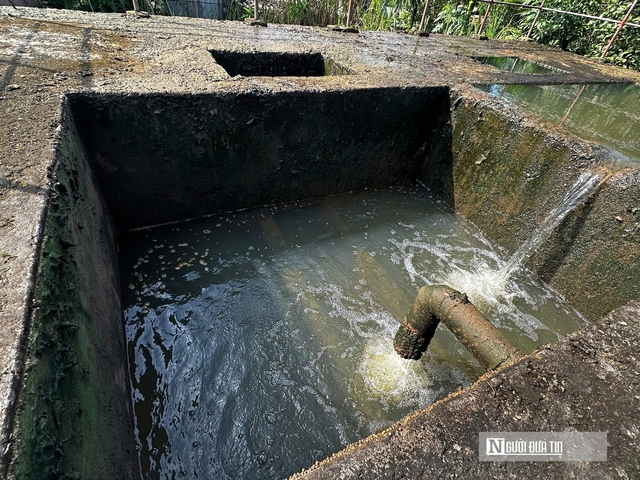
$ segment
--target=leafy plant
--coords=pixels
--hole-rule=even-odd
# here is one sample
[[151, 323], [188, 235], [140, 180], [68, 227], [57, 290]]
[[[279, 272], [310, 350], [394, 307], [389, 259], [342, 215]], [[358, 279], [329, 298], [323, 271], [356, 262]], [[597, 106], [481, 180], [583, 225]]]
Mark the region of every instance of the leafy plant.
[[338, 23], [339, 0], [263, 0], [260, 5], [260, 16], [266, 21], [272, 23], [288, 23], [293, 24], [325, 26], [330, 23]]
[[119, 12], [121, 13], [133, 9], [133, 5], [132, 0], [46, 0], [45, 4], [49, 7], [64, 9], [82, 10], [89, 11], [113, 13]]
[[470, 23], [470, 15], [467, 7], [461, 4], [447, 4], [437, 16], [435, 22], [432, 32], [437, 33], [441, 33], [451, 35], [466, 35], [472, 33], [473, 26]]
[[[559, 13], [543, 11], [535, 25], [532, 36], [537, 42], [582, 55], [599, 57], [613, 35], [617, 27], [614, 23]], [[488, 7], [486, 3], [476, 6], [473, 0], [467, 5], [453, 1], [444, 4], [436, 17], [433, 28], [433, 32], [457, 35], [467, 35], [479, 33], [481, 20]], [[508, 39], [521, 37], [526, 35], [537, 13], [537, 9], [526, 9], [493, 4], [489, 13], [483, 33], [490, 38]], [[629, 8], [630, 2], [615, 0], [549, 0], [545, 3], [546, 7], [590, 15], [621, 20]], [[640, 69], [640, 28], [625, 27], [606, 57], [613, 63], [630, 68]], [[637, 12], [628, 20], [633, 23], [640, 23], [640, 6]], [[524, 0], [527, 5], [540, 5], [540, 0]]]
[[227, 0], [224, 5], [223, 9], [226, 20], [233, 20], [240, 21], [246, 18], [253, 18], [253, 4], [248, 2], [248, 0]]
[[425, 5], [417, 0], [371, 0], [368, 4], [364, 4], [361, 8], [357, 10], [358, 25], [361, 29], [368, 30], [395, 30], [410, 31], [414, 29], [419, 20], [419, 8]]

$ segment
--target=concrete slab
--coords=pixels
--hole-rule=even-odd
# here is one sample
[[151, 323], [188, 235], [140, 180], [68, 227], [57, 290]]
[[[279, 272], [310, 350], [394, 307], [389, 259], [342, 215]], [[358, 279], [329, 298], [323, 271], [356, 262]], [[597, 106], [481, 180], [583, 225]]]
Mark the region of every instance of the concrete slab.
[[[299, 26], [252, 27], [241, 22], [103, 14], [24, 8], [0, 7], [0, 244], [0, 447], [5, 468], [12, 458], [16, 400], [23, 378], [25, 357], [43, 223], [52, 185], [51, 177], [61, 122], [61, 97], [66, 91], [118, 94], [165, 93], [169, 94], [345, 90], [376, 87], [450, 86], [464, 92], [471, 83], [522, 82], [574, 83], [624, 81], [640, 82], [640, 74], [526, 42], [503, 42], [435, 35], [425, 38], [393, 33], [364, 32], [352, 34]], [[637, 462], [638, 407], [637, 384], [638, 304], [622, 308], [603, 321], [505, 371], [403, 422], [392, 430], [353, 448], [308, 473], [309, 478], [366, 477], [441, 477], [445, 476], [519, 478], [535, 475], [545, 479], [570, 475], [593, 478], [637, 478], [640, 474]], [[476, 429], [490, 427], [496, 429], [609, 429], [611, 461], [592, 470], [590, 466], [478, 465]], [[351, 74], [321, 77], [230, 77], [213, 60], [208, 50], [221, 49], [247, 51], [317, 52], [348, 69]], [[558, 68], [567, 73], [542, 77], [500, 72], [470, 58], [490, 55], [517, 56]], [[425, 450], [416, 450], [415, 443], [424, 442]]]

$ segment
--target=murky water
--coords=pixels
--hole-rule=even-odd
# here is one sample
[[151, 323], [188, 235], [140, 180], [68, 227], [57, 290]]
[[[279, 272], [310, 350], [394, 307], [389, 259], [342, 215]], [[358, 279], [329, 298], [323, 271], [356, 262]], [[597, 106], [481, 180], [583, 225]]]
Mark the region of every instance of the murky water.
[[134, 233], [120, 244], [125, 311], [138, 439], [145, 478], [284, 478], [472, 382], [482, 373], [478, 364], [442, 326], [421, 361], [403, 360], [392, 350], [392, 340], [401, 318], [408, 310], [420, 285], [445, 283], [467, 292], [473, 302], [525, 352], [581, 327], [585, 322], [560, 296], [517, 270], [508, 279], [499, 273], [508, 259], [491, 245], [476, 228], [441, 203], [432, 201], [421, 187], [406, 187], [326, 198], [315, 203], [263, 208]]
[[477, 87], [509, 102], [536, 113], [546, 120], [562, 125], [579, 136], [599, 143], [611, 151], [614, 157], [623, 162], [640, 162], [640, 90], [640, 86], [628, 83], [611, 84], [567, 85], [478, 85]]
[[561, 71], [516, 57], [483, 56], [479, 57], [473, 57], [473, 59], [485, 64], [493, 66], [503, 71], [507, 71], [512, 73], [531, 74], [557, 74]]

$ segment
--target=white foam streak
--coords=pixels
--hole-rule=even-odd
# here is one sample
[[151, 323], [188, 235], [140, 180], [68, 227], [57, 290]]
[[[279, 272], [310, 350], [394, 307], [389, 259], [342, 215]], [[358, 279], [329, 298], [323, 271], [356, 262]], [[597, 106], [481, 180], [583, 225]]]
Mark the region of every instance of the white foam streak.
[[549, 237], [553, 231], [568, 214], [580, 203], [586, 199], [600, 186], [604, 179], [603, 175], [584, 172], [572, 186], [559, 203], [549, 214], [538, 228], [534, 232], [520, 247], [513, 255], [501, 271], [502, 276], [506, 278], [510, 277], [515, 271], [522, 267], [524, 261], [536, 251]]

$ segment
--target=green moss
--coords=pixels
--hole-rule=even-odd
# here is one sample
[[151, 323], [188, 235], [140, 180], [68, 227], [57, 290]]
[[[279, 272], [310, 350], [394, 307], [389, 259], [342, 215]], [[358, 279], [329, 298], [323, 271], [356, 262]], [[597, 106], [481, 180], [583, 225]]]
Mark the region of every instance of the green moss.
[[76, 478], [80, 474], [70, 465], [66, 465], [64, 451], [73, 434], [74, 422], [73, 414], [69, 416], [71, 391], [76, 390], [78, 358], [77, 354], [78, 332], [89, 319], [88, 313], [82, 309], [77, 290], [79, 275], [77, 265], [70, 253], [76, 241], [70, 226], [75, 219], [69, 208], [67, 191], [70, 179], [63, 177], [63, 168], [57, 167], [55, 176], [58, 180], [54, 189], [45, 226], [46, 238], [43, 250], [35, 299], [38, 306], [33, 316], [32, 333], [29, 346], [29, 367], [26, 373], [24, 403], [25, 407], [20, 418], [20, 445], [18, 460], [16, 464], [16, 476], [20, 478]]
[[17, 450], [10, 470], [12, 477], [33, 479], [132, 478], [138, 472], [131, 434], [132, 419], [126, 415], [129, 399], [126, 383], [114, 381], [118, 371], [126, 369], [124, 352], [102, 345], [109, 342], [117, 343], [117, 336], [123, 337], [118, 295], [106, 299], [113, 291], [104, 287], [114, 277], [108, 273], [113, 240], [79, 144], [73, 133], [72, 124], [66, 124], [59, 147], [57, 165], [52, 175], [52, 187], [48, 212], [44, 226], [44, 239], [37, 279], [24, 385], [21, 395], [17, 427]]

